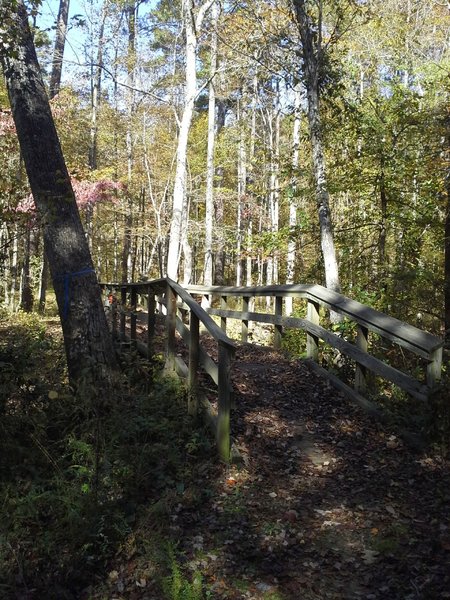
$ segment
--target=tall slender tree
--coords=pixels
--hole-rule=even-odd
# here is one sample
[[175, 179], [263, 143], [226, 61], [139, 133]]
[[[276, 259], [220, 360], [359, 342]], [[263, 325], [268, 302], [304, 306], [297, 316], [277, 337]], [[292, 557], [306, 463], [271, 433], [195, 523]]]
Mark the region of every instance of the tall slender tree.
[[215, 0], [206, 0], [197, 7], [194, 0], [182, 0], [182, 15], [185, 32], [185, 98], [182, 116], [179, 127], [175, 175], [169, 243], [167, 262], [167, 275], [173, 279], [177, 279], [181, 248], [183, 243], [188, 241], [183, 239], [183, 229], [185, 237], [187, 234], [187, 228], [184, 222], [188, 219], [186, 197], [186, 183], [188, 139], [194, 111], [195, 101], [198, 94], [196, 64], [198, 43], [198, 39], [205, 16]]
[[214, 176], [215, 172], [214, 165], [215, 137], [216, 130], [215, 126], [216, 122], [215, 116], [216, 108], [215, 78], [217, 66], [217, 24], [219, 12], [219, 4], [217, 1], [213, 3], [211, 13], [211, 27], [210, 66], [209, 98], [208, 101], [208, 135], [207, 158], [207, 175], [205, 201], [205, 241], [204, 274], [204, 285], [211, 286], [213, 282], [213, 256], [212, 252], [213, 244], [214, 188]]
[[[320, 107], [320, 94], [319, 79], [321, 66], [323, 66], [324, 50], [322, 42], [322, 0], [317, 3], [318, 9], [317, 23], [313, 21], [311, 11], [307, 9], [308, 0], [292, 0], [296, 19], [302, 44], [303, 72], [308, 104], [308, 120], [313, 162], [316, 191], [316, 198], [319, 216], [321, 239], [321, 245], [325, 271], [325, 279], [327, 287], [334, 291], [340, 291], [339, 272], [335, 249], [331, 214], [330, 210], [326, 168], [323, 146]], [[337, 313], [332, 313], [332, 321], [340, 320]]]

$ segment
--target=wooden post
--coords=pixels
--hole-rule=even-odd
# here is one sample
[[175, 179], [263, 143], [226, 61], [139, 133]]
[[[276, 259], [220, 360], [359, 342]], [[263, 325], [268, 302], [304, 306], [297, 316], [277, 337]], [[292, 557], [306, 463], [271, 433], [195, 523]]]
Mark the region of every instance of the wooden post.
[[218, 347], [218, 410], [216, 439], [220, 457], [223, 461], [228, 463], [230, 459], [230, 419], [231, 397], [231, 381], [230, 377], [232, 353], [231, 349], [219, 342]]
[[[221, 309], [226, 310], [227, 310], [228, 306], [227, 300], [227, 296], [221, 296]], [[221, 317], [221, 328], [226, 334], [226, 330], [227, 318], [225, 317]]]
[[150, 287], [148, 290], [147, 301], [147, 347], [148, 357], [150, 358], [152, 354], [152, 349], [155, 333], [155, 318], [156, 304], [154, 292], [153, 293]]
[[[248, 341], [248, 326], [249, 322], [248, 319], [243, 319], [242, 322], [241, 339], [244, 344]], [[244, 312], [248, 312], [249, 310], [249, 303], [250, 299], [247, 295], [242, 298], [242, 311]]]
[[130, 325], [130, 334], [131, 342], [132, 346], [136, 347], [137, 333], [137, 317], [136, 313], [137, 307], [137, 293], [136, 288], [132, 287], [131, 290], [131, 297], [130, 302], [131, 306]]
[[113, 341], [117, 338], [118, 318], [117, 320], [118, 315], [117, 310], [117, 302], [113, 301], [111, 305], [111, 310], [112, 330], [111, 328], [112, 334], [112, 339]]
[[176, 294], [169, 284], [167, 284], [166, 298], [167, 306], [166, 305], [167, 313], [166, 319], [167, 341], [166, 362], [165, 369], [171, 371], [175, 371], [175, 335], [176, 327], [177, 305], [177, 296]]
[[198, 375], [199, 353], [199, 318], [191, 310], [190, 315], [190, 328], [189, 351], [189, 361], [188, 384], [189, 391], [188, 406], [188, 411], [190, 415], [195, 416], [198, 410]]
[[124, 285], [121, 288], [121, 301], [120, 324], [120, 340], [125, 342], [126, 322], [126, 315], [127, 293], [127, 289]]
[[[318, 337], [308, 333], [307, 336], [307, 342], [306, 346], [307, 352], [307, 357], [312, 359], [316, 362], [318, 361], [319, 339]], [[312, 323], [318, 325], [319, 323], [319, 304], [309, 299], [308, 298], [307, 311], [307, 319]]]
[[[274, 349], [280, 349], [282, 344], [282, 326], [275, 323], [274, 334]], [[275, 316], [282, 317], [282, 309], [283, 299], [280, 295], [275, 298]]]
[[431, 391], [435, 385], [440, 381], [441, 377], [441, 372], [443, 352], [443, 348], [441, 347], [432, 352], [430, 356], [430, 361], [427, 366], [427, 384]]
[[[366, 375], [367, 371], [366, 367], [363, 366], [356, 362], [355, 378], [354, 385], [355, 390], [359, 392], [364, 392], [367, 386]], [[357, 327], [357, 331], [356, 346], [361, 350], [366, 353], [368, 348], [368, 328], [358, 324]]]

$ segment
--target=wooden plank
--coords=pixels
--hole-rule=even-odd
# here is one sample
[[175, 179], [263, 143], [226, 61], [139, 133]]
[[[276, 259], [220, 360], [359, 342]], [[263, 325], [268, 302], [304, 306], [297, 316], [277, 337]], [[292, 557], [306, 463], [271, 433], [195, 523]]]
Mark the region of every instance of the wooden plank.
[[207, 424], [210, 428], [214, 436], [216, 436], [217, 430], [217, 418], [218, 414], [217, 411], [210, 402], [203, 390], [199, 390], [199, 394], [198, 396], [199, 402], [199, 406], [203, 416]]
[[230, 439], [230, 421], [231, 399], [231, 388], [230, 375], [232, 355], [232, 350], [226, 345], [219, 343], [219, 357], [218, 361], [219, 373], [218, 412], [216, 439], [220, 457], [224, 462], [228, 463], [230, 459], [230, 450], [231, 446]]
[[[221, 316], [221, 330], [226, 334], [227, 325], [227, 321], [225, 316]], [[227, 296], [223, 295], [222, 295], [220, 300], [222, 309], [225, 310], [227, 309]], [[208, 313], [209, 315], [209, 310]]]
[[[319, 355], [319, 336], [309, 333], [307, 333], [306, 347], [307, 357], [317, 362]], [[308, 299], [307, 310], [307, 319], [311, 324], [315, 325], [319, 325], [320, 316], [319, 313], [319, 304]]]
[[[243, 318], [242, 323], [241, 336], [241, 340], [243, 343], [247, 343], [248, 339], [248, 329], [249, 321]], [[242, 310], [244, 313], [248, 313], [249, 309], [250, 296], [243, 296], [242, 301]]]
[[443, 346], [443, 340], [433, 335], [385, 314], [349, 298], [318, 285], [313, 285], [307, 292], [308, 297], [317, 301], [322, 305], [344, 315], [386, 338], [426, 358], [435, 350]]
[[[402, 372], [374, 357], [363, 352], [354, 345], [344, 340], [340, 337], [328, 331], [322, 327], [314, 324], [305, 319], [288, 317], [277, 317], [273, 315], [261, 313], [248, 313], [243, 316], [252, 321], [275, 324], [277, 322], [285, 327], [289, 327], [303, 329], [308, 333], [321, 339], [378, 375], [392, 382], [420, 400], [426, 400], [429, 390], [427, 386], [421, 383], [412, 377]], [[237, 319], [241, 318], [241, 313], [237, 311], [226, 311], [228, 317]], [[211, 314], [216, 314], [221, 309], [210, 309]]]
[[166, 357], [166, 367], [170, 370], [175, 368], [175, 335], [177, 314], [176, 295], [172, 288], [168, 283], [166, 292], [167, 300], [166, 332], [167, 334]]
[[[274, 349], [280, 349], [282, 344], [282, 326], [279, 324], [275, 324], [274, 337]], [[275, 298], [275, 313], [276, 317], [282, 317], [282, 313], [283, 299], [280, 295]]]
[[[362, 366], [358, 361], [356, 365], [354, 387], [357, 392], [364, 392], [367, 386], [366, 377], [366, 367]], [[357, 334], [356, 345], [362, 352], [367, 353], [368, 347], [368, 329], [358, 324], [357, 329]]]
[[198, 377], [199, 355], [199, 320], [196, 314], [191, 311], [190, 316], [189, 357], [189, 373], [188, 384], [189, 388], [188, 411], [190, 415], [196, 415], [198, 410], [197, 394], [198, 390]]
[[130, 302], [131, 306], [130, 321], [130, 335], [132, 343], [136, 343], [137, 335], [136, 323], [137, 321], [136, 317], [137, 299], [137, 292], [135, 288], [131, 288], [131, 297]]
[[180, 378], [184, 379], [188, 379], [188, 367], [181, 357], [175, 355], [174, 360], [174, 369], [176, 373]]
[[304, 362], [310, 369], [322, 378], [329, 379], [332, 384], [338, 389], [343, 392], [355, 403], [361, 407], [367, 412], [380, 421], [385, 419], [385, 417], [381, 411], [376, 405], [365, 398], [356, 391], [349, 387], [336, 376], [332, 374], [312, 360], [307, 358]]
[[297, 284], [287, 285], [257, 286], [252, 287], [246, 286], [235, 287], [229, 286], [211, 286], [191, 285], [185, 286], [186, 290], [194, 294], [208, 294], [232, 296], [251, 296], [265, 297], [263, 296], [285, 297], [290, 296], [300, 298], [305, 297], [308, 290], [312, 284]]
[[430, 358], [431, 360], [427, 367], [427, 384], [431, 390], [438, 384], [441, 378], [441, 371], [443, 355], [443, 348], [439, 348], [432, 353]]
[[[199, 345], [199, 362], [201, 366], [205, 371], [211, 378], [216, 385], [218, 385], [218, 368], [216, 364], [201, 345]], [[189, 330], [186, 326], [181, 320], [177, 317], [176, 328], [181, 337], [187, 346], [189, 343]]]
[[207, 312], [195, 301], [185, 289], [171, 279], [167, 279], [168, 285], [188, 306], [190, 310], [196, 314], [199, 319], [215, 340], [233, 349], [235, 348], [235, 344], [218, 326], [211, 318]]

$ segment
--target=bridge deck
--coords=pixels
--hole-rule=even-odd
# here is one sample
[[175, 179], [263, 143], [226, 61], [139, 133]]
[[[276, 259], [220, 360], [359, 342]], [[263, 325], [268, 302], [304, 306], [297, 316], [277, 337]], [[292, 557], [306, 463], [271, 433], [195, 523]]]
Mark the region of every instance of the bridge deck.
[[[236, 408], [232, 411], [232, 434], [242, 460], [238, 467], [215, 466], [201, 469], [197, 483], [200, 490], [210, 490], [199, 504], [183, 506], [177, 514], [176, 528], [180, 533], [180, 552], [184, 553], [187, 563], [196, 565], [199, 543], [201, 547], [203, 578], [215, 587], [217, 598], [264, 598], [270, 595], [290, 600], [382, 598], [439, 597], [450, 588], [450, 572], [447, 567], [450, 535], [444, 516], [450, 506], [450, 475], [446, 462], [430, 458], [421, 450], [412, 451], [392, 428], [375, 421], [299, 360], [289, 360], [274, 350], [245, 344], [238, 346], [232, 374]], [[241, 593], [244, 582], [249, 595]], [[181, 343], [176, 352], [183, 353]]]

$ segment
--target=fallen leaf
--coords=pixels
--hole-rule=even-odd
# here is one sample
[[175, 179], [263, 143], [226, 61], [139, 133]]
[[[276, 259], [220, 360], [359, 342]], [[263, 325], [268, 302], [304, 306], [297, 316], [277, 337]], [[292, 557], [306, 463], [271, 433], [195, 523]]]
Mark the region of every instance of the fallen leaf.
[[363, 553], [363, 561], [366, 565], [370, 565], [376, 562], [378, 554], [378, 552], [369, 549], [365, 549]]

